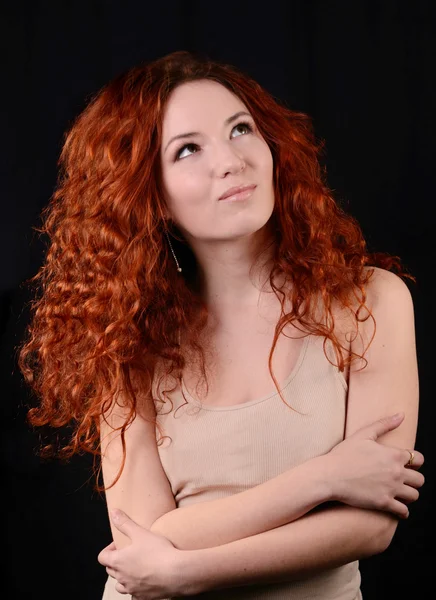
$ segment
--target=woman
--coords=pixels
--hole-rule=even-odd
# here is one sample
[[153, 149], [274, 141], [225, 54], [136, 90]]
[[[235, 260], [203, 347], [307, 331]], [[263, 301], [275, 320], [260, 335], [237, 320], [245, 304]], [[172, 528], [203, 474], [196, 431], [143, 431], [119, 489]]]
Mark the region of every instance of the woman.
[[59, 451], [68, 458], [81, 449], [100, 456], [114, 542], [98, 555], [109, 576], [102, 598], [164, 598], [199, 595], [206, 598], [361, 598], [358, 559], [382, 552], [390, 543], [400, 518], [408, 518], [408, 505], [417, 500], [424, 478], [418, 471], [425, 458], [414, 447], [418, 414], [418, 383], [412, 299], [397, 257], [368, 253], [358, 223], [338, 207], [321, 175], [319, 149], [308, 116], [285, 108], [245, 73], [187, 52], [177, 52], [118, 77], [96, 95], [68, 132], [61, 156], [61, 175], [42, 228], [52, 239], [44, 266], [35, 278], [44, 292], [35, 302], [29, 337], [20, 352], [20, 369], [42, 402], [28, 413], [32, 425], [73, 426], [72, 440]]

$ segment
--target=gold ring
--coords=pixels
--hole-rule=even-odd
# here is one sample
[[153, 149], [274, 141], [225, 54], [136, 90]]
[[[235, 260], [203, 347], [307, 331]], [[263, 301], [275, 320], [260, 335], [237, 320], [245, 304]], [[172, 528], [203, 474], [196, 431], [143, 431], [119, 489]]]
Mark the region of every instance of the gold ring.
[[407, 464], [407, 466], [411, 466], [413, 462], [415, 454], [409, 450], [408, 451], [410, 455], [410, 458]]

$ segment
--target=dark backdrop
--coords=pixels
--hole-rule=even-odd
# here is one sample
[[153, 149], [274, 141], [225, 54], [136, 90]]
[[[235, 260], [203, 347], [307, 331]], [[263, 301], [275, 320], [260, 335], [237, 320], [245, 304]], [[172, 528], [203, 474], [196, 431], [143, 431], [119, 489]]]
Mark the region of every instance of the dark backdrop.
[[371, 251], [383, 251], [400, 256], [418, 284], [407, 282], [414, 300], [420, 384], [420, 414], [416, 446], [427, 458], [422, 470], [427, 480], [408, 520], [401, 523], [387, 552], [361, 562], [363, 596], [365, 600], [427, 597], [423, 590], [430, 578], [435, 557], [431, 532], [435, 525], [431, 505], [434, 498], [434, 408], [432, 339], [434, 218], [430, 216], [434, 203], [435, 75], [435, 2], [429, 1], [356, 0], [273, 2], [254, 4], [250, 2], [159, 2], [80, 0], [73, 2], [5, 2], [1, 7], [2, 77], [2, 123], [1, 300], [2, 472], [5, 478], [3, 512], [5, 555], [2, 593], [8, 598], [56, 600], [99, 600], [107, 574], [95, 557], [111, 541], [104, 500], [92, 490], [90, 457], [78, 457], [67, 465], [40, 462], [33, 451], [38, 437], [26, 427], [24, 403], [29, 399], [17, 367], [14, 351], [27, 325], [29, 294], [23, 284], [41, 265], [42, 245], [32, 230], [54, 189], [63, 132], [93, 94], [112, 77], [143, 60], [151, 60], [178, 49], [199, 50], [244, 69], [277, 97], [312, 116], [317, 136], [326, 139], [325, 161], [330, 185], [343, 206], [359, 220]]

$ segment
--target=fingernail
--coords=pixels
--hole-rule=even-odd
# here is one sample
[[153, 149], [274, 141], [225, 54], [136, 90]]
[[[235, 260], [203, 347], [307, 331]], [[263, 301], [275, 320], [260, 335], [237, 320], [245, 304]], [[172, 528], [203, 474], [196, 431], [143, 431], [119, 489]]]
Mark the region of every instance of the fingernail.
[[404, 416], [404, 412], [400, 412], [395, 414], [391, 417], [393, 418], [391, 419], [398, 420], [402, 417]]
[[120, 511], [118, 509], [115, 509], [111, 510], [111, 516], [113, 520], [118, 520], [120, 516]]

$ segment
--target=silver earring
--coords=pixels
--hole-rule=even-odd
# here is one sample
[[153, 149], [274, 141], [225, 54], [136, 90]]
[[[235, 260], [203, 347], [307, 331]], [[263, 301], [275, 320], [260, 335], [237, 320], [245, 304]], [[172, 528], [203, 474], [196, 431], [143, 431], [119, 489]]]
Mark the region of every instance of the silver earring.
[[178, 272], [182, 272], [182, 268], [180, 267], [175, 254], [168, 235], [167, 231], [165, 231], [166, 236], [172, 253], [176, 263]]

